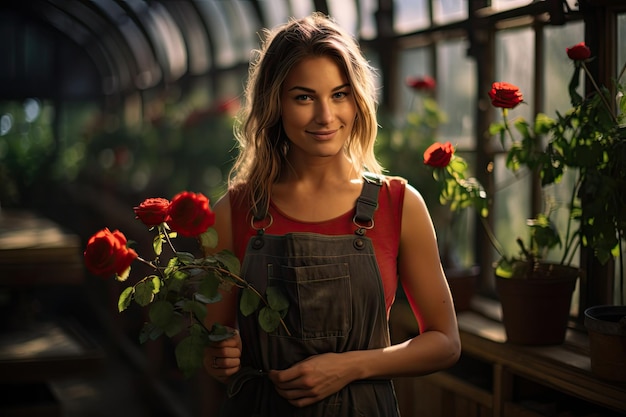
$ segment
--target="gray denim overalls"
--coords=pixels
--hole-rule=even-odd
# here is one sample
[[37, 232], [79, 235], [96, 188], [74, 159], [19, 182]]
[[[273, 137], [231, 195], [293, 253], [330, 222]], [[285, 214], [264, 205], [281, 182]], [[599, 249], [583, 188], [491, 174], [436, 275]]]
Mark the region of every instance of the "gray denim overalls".
[[302, 408], [294, 407], [276, 392], [272, 383], [264, 373], [271, 369], [285, 369], [313, 355], [323, 353], [382, 348], [390, 344], [383, 287], [371, 240], [365, 236], [366, 230], [374, 227], [373, 216], [380, 187], [380, 179], [366, 177], [363, 190], [358, 200], [354, 220], [356, 232], [352, 235], [331, 236], [309, 233], [291, 233], [281, 236], [265, 234], [263, 228], [249, 240], [241, 273], [260, 293], [265, 293], [267, 285], [280, 287], [291, 303], [284, 319], [291, 336], [281, 327], [269, 334], [260, 329], [256, 313], [244, 318], [240, 313], [238, 318], [243, 347], [242, 369], [229, 381], [227, 398], [221, 412], [221, 416], [252, 417], [400, 417], [391, 379], [355, 381], [329, 397], [315, 404]]

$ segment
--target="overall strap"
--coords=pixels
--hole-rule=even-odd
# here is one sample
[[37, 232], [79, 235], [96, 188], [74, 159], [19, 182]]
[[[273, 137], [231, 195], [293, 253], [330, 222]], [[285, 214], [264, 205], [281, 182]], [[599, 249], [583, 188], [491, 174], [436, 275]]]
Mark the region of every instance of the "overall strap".
[[361, 194], [357, 199], [356, 206], [356, 213], [354, 219], [355, 223], [361, 224], [366, 223], [373, 222], [374, 213], [378, 206], [378, 196], [382, 183], [382, 178], [378, 175], [370, 173], [363, 173], [364, 185]]

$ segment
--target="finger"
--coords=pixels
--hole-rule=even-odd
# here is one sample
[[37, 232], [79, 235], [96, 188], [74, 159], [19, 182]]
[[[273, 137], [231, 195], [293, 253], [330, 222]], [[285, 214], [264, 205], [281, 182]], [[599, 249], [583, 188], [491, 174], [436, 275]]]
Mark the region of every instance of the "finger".
[[291, 404], [297, 407], [303, 407], [315, 403], [321, 399], [316, 396], [309, 391], [293, 389], [295, 390], [284, 390], [276, 388], [277, 393], [287, 400]]
[[276, 391], [283, 397], [288, 400], [296, 400], [298, 399], [310, 397], [311, 395], [308, 391], [300, 389], [282, 389], [278, 387], [276, 387]]
[[211, 367], [215, 369], [222, 369], [239, 368], [240, 364], [240, 358], [218, 357], [214, 357], [211, 363]]
[[241, 341], [239, 337], [235, 336], [230, 338], [215, 342], [211, 342], [210, 346], [217, 347], [237, 347], [241, 345]]
[[237, 348], [230, 347], [222, 348], [218, 348], [208, 347], [205, 351], [205, 356], [218, 357], [239, 358], [241, 355], [241, 350]]
[[221, 382], [226, 383], [229, 377], [239, 371], [240, 367], [239, 359], [208, 357], [208, 356], [204, 358], [203, 364], [207, 374]]
[[284, 370], [269, 370], [268, 375], [269, 379], [276, 385], [285, 388], [294, 387], [291, 384], [295, 382], [301, 375], [297, 369], [292, 367]]

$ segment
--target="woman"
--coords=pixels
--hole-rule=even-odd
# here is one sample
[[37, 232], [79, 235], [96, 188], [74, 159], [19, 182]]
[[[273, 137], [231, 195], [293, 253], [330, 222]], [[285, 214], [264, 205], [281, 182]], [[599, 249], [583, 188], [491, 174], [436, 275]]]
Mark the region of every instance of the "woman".
[[[238, 316], [237, 291], [225, 292], [223, 301], [208, 306], [210, 319], [240, 329], [236, 336], [206, 349], [205, 368], [211, 376], [226, 384], [228, 393], [221, 415], [236, 416], [399, 416], [391, 377], [427, 374], [453, 365], [460, 355], [460, 344], [453, 304], [440, 263], [433, 226], [421, 195], [400, 178], [383, 176], [373, 153], [377, 127], [374, 77], [356, 42], [329, 18], [316, 14], [302, 20], [293, 20], [269, 33], [250, 71], [242, 122], [236, 129], [240, 149], [229, 191], [214, 207], [220, 242], [218, 249], [231, 249], [242, 261], [242, 275], [263, 293], [268, 286], [277, 286], [291, 301], [282, 327], [269, 334], [259, 329], [256, 316]], [[390, 347], [388, 321], [399, 278], [421, 328], [418, 337]]]

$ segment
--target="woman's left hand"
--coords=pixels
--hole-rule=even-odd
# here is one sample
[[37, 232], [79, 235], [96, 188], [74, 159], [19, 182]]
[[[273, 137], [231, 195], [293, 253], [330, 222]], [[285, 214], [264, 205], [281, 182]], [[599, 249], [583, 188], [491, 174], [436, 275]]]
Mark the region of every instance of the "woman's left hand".
[[285, 370], [269, 370], [268, 375], [278, 393], [296, 407], [303, 407], [317, 402], [337, 392], [352, 381], [344, 375], [348, 373], [343, 373], [339, 354], [333, 353], [326, 353], [313, 356], [302, 361]]

